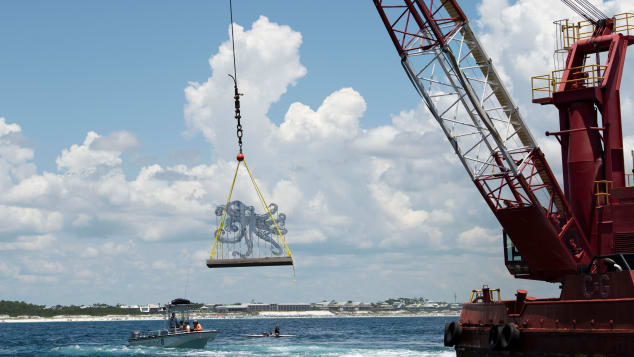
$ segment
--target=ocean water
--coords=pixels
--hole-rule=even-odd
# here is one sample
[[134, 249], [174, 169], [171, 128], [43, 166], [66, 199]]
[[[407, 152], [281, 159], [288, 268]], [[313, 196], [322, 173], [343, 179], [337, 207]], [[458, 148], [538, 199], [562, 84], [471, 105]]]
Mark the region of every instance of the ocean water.
[[[443, 331], [445, 323], [457, 317], [366, 317], [362, 318], [289, 318], [200, 320], [203, 328], [220, 330], [219, 335], [202, 350], [127, 346], [127, 338], [132, 330], [146, 331], [160, 329], [163, 321], [58, 322], [42, 323], [0, 323], [0, 355], [5, 356], [206, 356], [390, 356], [398, 357], [419, 356], [454, 356], [452, 349], [443, 346]], [[276, 324], [280, 327], [282, 334], [296, 334], [291, 338], [247, 338], [247, 334], [271, 331]]]

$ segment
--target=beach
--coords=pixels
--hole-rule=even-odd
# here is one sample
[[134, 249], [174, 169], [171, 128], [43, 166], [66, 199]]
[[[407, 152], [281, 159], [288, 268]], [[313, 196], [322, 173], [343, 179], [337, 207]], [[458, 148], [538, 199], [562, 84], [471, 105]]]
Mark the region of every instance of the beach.
[[[376, 313], [365, 311], [350, 313], [335, 313], [328, 311], [268, 311], [255, 314], [229, 314], [207, 313], [195, 313], [191, 315], [191, 319], [249, 319], [292, 318], [316, 318], [385, 317], [410, 317], [443, 316], [448, 317], [455, 316], [459, 316], [459, 312], [449, 311], [411, 313], [406, 311]], [[112, 321], [143, 321], [164, 320], [163, 314], [149, 314], [147, 315], [110, 315], [100, 316], [78, 315], [59, 315], [51, 317], [27, 316], [22, 316], [12, 317], [5, 315], [0, 315], [0, 323], [27, 323], [50, 322], [89, 322]]]

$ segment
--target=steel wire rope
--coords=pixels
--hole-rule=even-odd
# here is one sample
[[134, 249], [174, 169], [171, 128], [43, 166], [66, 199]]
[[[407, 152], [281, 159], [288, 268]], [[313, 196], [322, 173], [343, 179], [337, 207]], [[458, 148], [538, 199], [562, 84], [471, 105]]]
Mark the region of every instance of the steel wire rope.
[[608, 16], [595, 6], [587, 0], [562, 0], [564, 3], [579, 15], [593, 24], [596, 25], [599, 21], [608, 19]]
[[[233, 25], [232, 0], [229, 0], [230, 6], [231, 37], [232, 43], [232, 50], [234, 71], [233, 75], [228, 75], [233, 79], [234, 83], [235, 117], [237, 124], [236, 132], [238, 140], [239, 149], [239, 153], [237, 157], [238, 163], [234, 175], [229, 193], [222, 214], [211, 253], [212, 260], [217, 251], [217, 247], [219, 243], [222, 248], [222, 243], [219, 238], [226, 218], [228, 207], [235, 184], [240, 165], [243, 161], [246, 169], [260, 201], [268, 215], [272, 220], [278, 235], [277, 242], [281, 244], [291, 260], [293, 268], [293, 279], [295, 282], [295, 269], [292, 255], [284, 237], [275, 219], [270, 211], [264, 198], [244, 158], [242, 147], [242, 141], [243, 131], [240, 119], [241, 119], [239, 98], [242, 94], [238, 92], [237, 81], [237, 69], [235, 51], [235, 39]], [[273, 254], [273, 244], [271, 239], [270, 245], [271, 257]], [[259, 239], [258, 238], [258, 250], [261, 257]], [[248, 245], [245, 238], [244, 244]], [[240, 247], [242, 247], [242, 242], [240, 241]], [[266, 250], [266, 241], [264, 244]]]
[[577, 1], [588, 11], [595, 15], [598, 19], [607, 19], [608, 17], [599, 9], [594, 5], [587, 0], [575, 0]]
[[239, 153], [242, 154], [242, 143], [243, 131], [241, 123], [240, 103], [239, 98], [242, 94], [238, 91], [236, 56], [235, 46], [234, 25], [232, 11], [232, 0], [229, 0], [230, 6], [230, 20], [232, 48], [233, 64], [234, 73], [228, 75], [234, 80], [234, 98], [235, 114], [234, 118], [237, 120], [236, 133], [238, 140], [239, 149]]
[[565, 4], [580, 16], [593, 24], [596, 23], [596, 19], [593, 18], [575, 3], [570, 0], [562, 0]]

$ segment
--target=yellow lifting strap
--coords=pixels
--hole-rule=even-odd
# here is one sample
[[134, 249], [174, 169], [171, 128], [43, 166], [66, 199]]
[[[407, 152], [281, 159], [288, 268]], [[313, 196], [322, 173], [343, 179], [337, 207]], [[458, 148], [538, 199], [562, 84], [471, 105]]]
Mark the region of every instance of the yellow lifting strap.
[[245, 159], [242, 161], [238, 161], [229, 192], [223, 211], [215, 237], [210, 256], [211, 259], [214, 259], [218, 247], [222, 248], [221, 246], [222, 242], [219, 240], [223, 227], [226, 216], [229, 203], [230, 202], [237, 177], [238, 171], [241, 164], [243, 162], [260, 201], [263, 207], [273, 222], [279, 237], [280, 237], [286, 252], [293, 262], [292, 266], [293, 268], [293, 281], [296, 281], [295, 276], [294, 260], [291, 253], [284, 236], [281, 231], [266, 202]]

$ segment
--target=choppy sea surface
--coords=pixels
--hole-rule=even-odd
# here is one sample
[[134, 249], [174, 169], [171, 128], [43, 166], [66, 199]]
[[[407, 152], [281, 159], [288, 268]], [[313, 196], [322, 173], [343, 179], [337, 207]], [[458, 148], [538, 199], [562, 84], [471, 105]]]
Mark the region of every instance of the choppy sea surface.
[[[453, 350], [443, 346], [443, 331], [445, 323], [457, 319], [453, 317], [365, 317], [361, 318], [312, 318], [199, 320], [204, 328], [220, 330], [220, 334], [202, 350], [128, 346], [127, 339], [132, 330], [146, 331], [161, 329], [163, 321], [117, 321], [83, 322], [17, 323], [0, 323], [0, 355], [7, 356], [224, 356], [408, 356], [455, 356]], [[282, 333], [298, 335], [291, 338], [247, 338], [247, 334], [271, 331], [277, 323]]]

